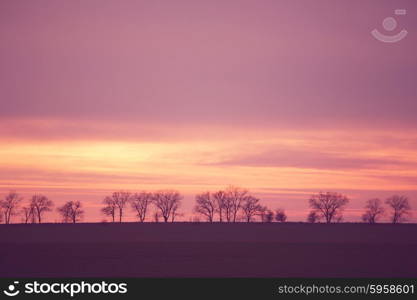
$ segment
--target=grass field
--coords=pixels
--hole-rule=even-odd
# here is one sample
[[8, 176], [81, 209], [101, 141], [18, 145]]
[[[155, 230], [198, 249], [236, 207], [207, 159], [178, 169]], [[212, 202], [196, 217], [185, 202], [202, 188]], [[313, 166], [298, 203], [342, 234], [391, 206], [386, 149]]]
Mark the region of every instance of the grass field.
[[234, 224], [182, 223], [165, 224], [159, 223], [128, 223], [116, 224], [105, 223], [101, 224], [82, 224], [0, 225], [0, 277], [27, 277], [31, 276], [44, 277], [185, 277], [417, 277], [417, 224], [401, 224], [397, 225], [385, 224], [317, 224], [287, 223], [253, 224], [239, 223]]

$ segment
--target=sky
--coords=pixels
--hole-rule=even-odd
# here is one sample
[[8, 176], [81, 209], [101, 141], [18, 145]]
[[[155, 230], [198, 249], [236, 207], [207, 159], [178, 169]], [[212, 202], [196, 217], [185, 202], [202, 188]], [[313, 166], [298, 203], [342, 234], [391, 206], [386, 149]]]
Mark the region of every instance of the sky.
[[[309, 196], [320, 191], [341, 192], [351, 199], [345, 211], [345, 221], [359, 221], [366, 199], [378, 197], [384, 199], [393, 194], [407, 194], [413, 208], [417, 209], [417, 2], [400, 0], [314, 0], [250, 0], [205, 1], [201, 0], [149, 1], [86, 0], [58, 1], [53, 0], [23, 1], [0, 1], [0, 198], [13, 189], [22, 194], [26, 202], [33, 193], [44, 193], [58, 206], [69, 200], [82, 200], [86, 211], [85, 222], [104, 221], [99, 211], [104, 197], [117, 190], [139, 191], [177, 188], [183, 195], [182, 220], [191, 220], [195, 193], [219, 190], [229, 185], [247, 188], [271, 209], [284, 208], [290, 221], [306, 220]], [[369, 34], [375, 29], [390, 36], [406, 28], [408, 35], [397, 43], [382, 43]], [[397, 27], [391, 33], [383, 28], [382, 21], [387, 17], [395, 17]], [[45, 217], [50, 222], [59, 221], [58, 215], [54, 212]], [[407, 9], [407, 15], [394, 15], [394, 9]], [[132, 212], [125, 220], [136, 220]], [[417, 221], [417, 210], [411, 220]]]

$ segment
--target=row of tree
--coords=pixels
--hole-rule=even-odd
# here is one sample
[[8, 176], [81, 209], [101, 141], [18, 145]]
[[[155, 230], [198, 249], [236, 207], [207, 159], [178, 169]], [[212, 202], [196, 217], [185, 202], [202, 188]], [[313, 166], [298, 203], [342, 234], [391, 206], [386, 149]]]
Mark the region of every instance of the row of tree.
[[[22, 207], [20, 207], [23, 197], [13, 191], [0, 200], [0, 222], [4, 219], [4, 224], [9, 224], [11, 221], [11, 217], [17, 215], [21, 215], [24, 223], [42, 223], [42, 220], [45, 213], [52, 211], [53, 203], [49, 198], [41, 194], [36, 194], [32, 196], [27, 204]], [[79, 201], [67, 201], [64, 205], [57, 208], [58, 213], [62, 216], [62, 220], [67, 223], [70, 222], [77, 223], [75, 222], [80, 221], [84, 213], [81, 202]]]
[[132, 209], [136, 214], [140, 222], [144, 222], [148, 213], [150, 205], [154, 205], [156, 209], [154, 215], [154, 220], [158, 221], [161, 216], [165, 223], [169, 221], [174, 222], [176, 217], [179, 215], [178, 212], [183, 197], [178, 191], [172, 190], [163, 190], [152, 193], [148, 192], [132, 193], [125, 191], [114, 192], [111, 196], [105, 197], [103, 201], [104, 206], [102, 209], [102, 213], [107, 216], [110, 216], [114, 223], [118, 215], [118, 222], [122, 222], [122, 218], [124, 214], [125, 207], [130, 204]]
[[[257, 220], [263, 222], [285, 222], [287, 218], [285, 211], [281, 209], [271, 210], [261, 204], [259, 199], [250, 194], [248, 190], [238, 187], [230, 186], [225, 189], [213, 192], [205, 192], [195, 196], [194, 212], [209, 222], [227, 222], [231, 223], [241, 221], [251, 222]], [[104, 198], [101, 213], [111, 218], [112, 222], [122, 222], [125, 211], [128, 206], [134, 211], [139, 221], [144, 223], [149, 217], [149, 211], [153, 211], [153, 220], [158, 223], [161, 218], [165, 222], [174, 222], [177, 217], [181, 215], [178, 211], [183, 197], [177, 190], [162, 190], [155, 192], [147, 192], [133, 193], [125, 191], [118, 191]], [[9, 224], [13, 215], [21, 215], [23, 223], [42, 223], [43, 215], [53, 210], [53, 202], [44, 195], [36, 194], [31, 197], [26, 205], [20, 207], [23, 199], [17, 192], [9, 192], [0, 202], [0, 223], [4, 218], [4, 223]], [[310, 212], [307, 217], [308, 222], [313, 223], [322, 221], [328, 223], [341, 222], [343, 217], [343, 211], [349, 200], [346, 196], [338, 193], [320, 192], [309, 199]], [[406, 196], [395, 195], [386, 199], [385, 203], [390, 211], [390, 219], [392, 223], [405, 222], [411, 213], [411, 207]], [[56, 209], [64, 223], [76, 223], [84, 217], [84, 211], [80, 201], [69, 201]], [[367, 201], [362, 219], [366, 223], [375, 223], [387, 212], [382, 200], [375, 198]]]
[[206, 218], [208, 222], [212, 222], [216, 220], [216, 215], [219, 222], [237, 222], [239, 215], [247, 222], [251, 222], [258, 216], [262, 222], [272, 222], [273, 219], [280, 222], [285, 222], [287, 218], [283, 209], [277, 209], [275, 213], [267, 208], [266, 206], [261, 205], [259, 197], [257, 198], [250, 194], [248, 190], [233, 186], [229, 186], [228, 188], [214, 192], [206, 192], [196, 195], [194, 211]]
[[[210, 222], [214, 222], [216, 213], [219, 221], [235, 222], [239, 211], [240, 210], [246, 222], [251, 222], [257, 215], [262, 222], [271, 222], [275, 219], [278, 222], [285, 222], [287, 218], [284, 209], [277, 209], [275, 213], [259, 203], [259, 199], [249, 194], [248, 190], [234, 187], [230, 187], [225, 190], [221, 190], [216, 192], [206, 192], [196, 196], [196, 200], [195, 211], [206, 218]], [[309, 200], [309, 205], [311, 210], [307, 217], [308, 222], [313, 223], [323, 221], [327, 223], [337, 222], [341, 222], [343, 218], [343, 210], [350, 200], [343, 194], [329, 192], [325, 193], [321, 192], [312, 196]], [[406, 221], [411, 213], [411, 207], [407, 197], [398, 195], [394, 195], [386, 199], [385, 203], [391, 211], [390, 219], [392, 223], [398, 223]], [[363, 221], [369, 223], [376, 223], [385, 212], [382, 200], [375, 198], [367, 201], [365, 208], [365, 212], [362, 216]]]
[[[323, 219], [326, 223], [339, 222], [342, 220], [342, 213], [345, 206], [349, 203], [349, 199], [345, 196], [341, 194], [328, 192], [323, 194], [322, 192], [312, 196], [309, 200], [309, 204], [312, 209], [307, 218], [307, 221], [313, 223]], [[406, 196], [394, 195], [385, 200], [385, 203], [391, 211], [390, 220], [394, 224], [406, 221], [411, 214], [411, 207], [408, 199]], [[362, 217], [362, 221], [373, 224], [377, 222], [385, 213], [385, 209], [382, 201], [378, 198], [373, 198], [366, 201], [365, 211]]]

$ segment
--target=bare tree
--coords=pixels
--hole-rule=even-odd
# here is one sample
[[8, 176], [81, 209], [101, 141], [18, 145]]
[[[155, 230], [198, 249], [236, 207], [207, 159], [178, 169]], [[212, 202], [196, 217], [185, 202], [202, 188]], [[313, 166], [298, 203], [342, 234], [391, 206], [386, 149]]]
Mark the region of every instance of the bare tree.
[[217, 199], [209, 192], [205, 192], [200, 194], [196, 195], [196, 204], [194, 208], [194, 211], [206, 217], [209, 222], [213, 222], [215, 213], [218, 209], [217, 208]]
[[261, 221], [264, 223], [271, 223], [274, 219], [274, 213], [271, 209], [270, 211], [265, 205], [262, 209], [262, 212], [260, 213]]
[[136, 193], [132, 196], [131, 197], [131, 205], [132, 209], [136, 212], [136, 214], [138, 217], [140, 222], [144, 222], [146, 217], [148, 206], [151, 202], [153, 197], [152, 193], [144, 192], [140, 192], [142, 193]]
[[336, 221], [340, 221], [342, 216], [342, 212], [344, 207], [349, 201], [347, 197], [341, 194], [335, 193], [329, 193], [331, 192], [323, 193], [321, 192], [312, 196], [309, 201], [310, 207], [319, 214], [326, 220], [326, 223], [330, 223]]
[[263, 212], [264, 208], [264, 207], [259, 204], [259, 199], [252, 196], [248, 196], [243, 199], [241, 206], [246, 222], [251, 222], [254, 216], [258, 215]]
[[115, 198], [117, 207], [118, 207], [119, 213], [119, 222], [121, 223], [122, 221], [123, 211], [126, 204], [130, 201], [131, 193], [129, 192], [123, 191], [119, 191], [121, 192], [117, 192], [113, 193], [113, 198]]
[[236, 218], [239, 211], [244, 200], [248, 195], [248, 190], [233, 186], [230, 186], [225, 190], [226, 196], [224, 205], [227, 222], [236, 222]]
[[259, 216], [261, 222], [264, 222], [265, 216], [268, 209], [266, 206], [261, 206], [261, 207], [257, 215]]
[[117, 206], [115, 200], [114, 201], [113, 197], [108, 197], [108, 196], [103, 199], [103, 204], [105, 204], [105, 205], [102, 209], [101, 207], [101, 211], [105, 216], [109, 216], [111, 217], [113, 224], [115, 221], [115, 217]]
[[281, 222], [282, 223], [286, 222], [287, 218], [287, 216], [284, 210], [285, 209], [277, 209], [275, 213], [275, 219], [277, 222]]
[[46, 212], [51, 211], [53, 206], [53, 202], [45, 196], [40, 194], [36, 194], [32, 196], [31, 200], [30, 205], [33, 209], [33, 211], [39, 223], [43, 222], [42, 221], [42, 215]]
[[406, 221], [407, 217], [410, 213], [411, 207], [409, 203], [408, 199], [406, 196], [394, 195], [386, 199], [385, 203], [393, 210], [391, 218], [392, 223], [394, 223], [394, 224]]
[[177, 217], [183, 216], [183, 214], [182, 213], [178, 213], [178, 211], [179, 205], [176, 205], [172, 212], [171, 217], [171, 222], [174, 222]]
[[319, 221], [320, 220], [320, 216], [318, 215], [316, 211], [312, 211], [308, 214], [307, 218], [307, 222], [311, 223], [315, 223]]
[[13, 191], [9, 192], [4, 198], [4, 199], [0, 200], [0, 206], [2, 209], [4, 217], [5, 223], [6, 224], [10, 224], [11, 218], [11, 216], [16, 215], [18, 212], [18, 207], [23, 198], [17, 193]]
[[68, 201], [62, 206], [57, 208], [58, 213], [61, 214], [64, 223], [68, 223], [70, 222], [75, 223], [81, 220], [84, 214], [84, 212], [82, 208], [82, 205], [80, 201]]
[[380, 216], [384, 213], [384, 209], [382, 206], [382, 202], [379, 198], [375, 198], [373, 199], [369, 199], [367, 202], [365, 207], [366, 209], [365, 213], [362, 216], [362, 220], [365, 222], [372, 224], [376, 223], [376, 222]]
[[213, 192], [213, 197], [216, 202], [217, 210], [217, 212], [219, 216], [219, 222], [223, 222], [223, 217], [225, 208], [226, 198], [226, 192], [221, 190], [214, 193]]
[[121, 224], [123, 215], [124, 208], [131, 198], [131, 193], [126, 191], [117, 191], [119, 192], [114, 192], [110, 197], [106, 197], [103, 201], [103, 202], [106, 206], [102, 209], [102, 213], [104, 214], [112, 217], [112, 220], [114, 223], [115, 219], [116, 211], [118, 211], [119, 217], [119, 221]]
[[168, 222], [171, 218], [171, 222], [174, 222], [176, 216], [178, 215], [177, 212], [183, 197], [181, 195], [178, 191], [170, 190], [162, 190], [154, 193], [152, 201], [153, 203], [159, 211], [165, 222]]
[[23, 221], [25, 224], [32, 223], [36, 223], [36, 218], [34, 210], [35, 209], [31, 206], [24, 206], [26, 207], [22, 207], [21, 211], [22, 213]]

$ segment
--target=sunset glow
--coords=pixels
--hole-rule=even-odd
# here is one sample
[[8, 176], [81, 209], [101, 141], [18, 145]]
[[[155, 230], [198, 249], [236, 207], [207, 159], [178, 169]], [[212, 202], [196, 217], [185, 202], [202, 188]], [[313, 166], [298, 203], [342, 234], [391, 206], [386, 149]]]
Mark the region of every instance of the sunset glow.
[[[26, 1], [24, 10], [19, 2], [5, 1], [0, 4], [0, 102], [0, 197], [14, 189], [26, 198], [35, 193], [45, 193], [58, 205], [68, 200], [81, 200], [85, 205], [87, 222], [104, 220], [100, 210], [102, 199], [115, 190], [139, 191], [177, 188], [184, 196], [182, 221], [193, 217], [194, 194], [208, 190], [215, 191], [231, 184], [247, 188], [270, 208], [285, 208], [290, 221], [305, 221], [310, 194], [320, 191], [336, 191], [346, 194], [351, 200], [344, 219], [359, 222], [365, 200], [376, 197], [383, 199], [395, 193], [407, 195], [413, 208], [417, 208], [417, 89], [417, 43], [409, 38], [398, 45], [383, 45], [373, 40], [369, 33], [380, 21], [367, 18], [369, 12], [383, 16], [393, 10], [388, 4], [374, 7], [369, 3], [336, 3], [325, 0], [315, 1], [315, 8], [302, 9], [293, 1], [241, 1], [238, 6], [220, 1], [178, 1], [165, 3], [132, 1], [65, 1], [63, 10], [55, 1], [44, 0], [45, 6]], [[412, 35], [417, 33], [416, 17], [403, 21]], [[46, 216], [47, 222], [59, 221], [55, 212]], [[324, 12], [345, 10], [345, 14], [332, 15]], [[416, 3], [407, 1], [409, 7], [417, 8]], [[132, 212], [126, 220], [135, 220]]]

